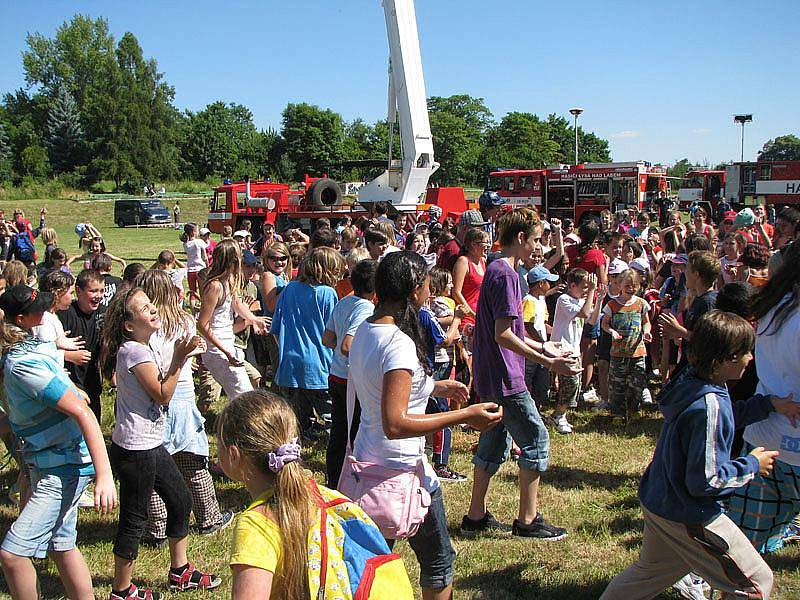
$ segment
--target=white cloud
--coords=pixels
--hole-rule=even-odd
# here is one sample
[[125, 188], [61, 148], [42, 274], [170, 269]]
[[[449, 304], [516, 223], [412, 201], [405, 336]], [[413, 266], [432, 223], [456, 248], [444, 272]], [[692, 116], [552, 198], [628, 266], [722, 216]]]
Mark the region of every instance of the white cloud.
[[691, 133], [696, 134], [707, 134], [712, 132], [713, 131], [709, 128], [699, 128], [691, 130]]
[[631, 130], [625, 130], [611, 135], [611, 138], [616, 139], [626, 139], [635, 138], [640, 136], [640, 132]]

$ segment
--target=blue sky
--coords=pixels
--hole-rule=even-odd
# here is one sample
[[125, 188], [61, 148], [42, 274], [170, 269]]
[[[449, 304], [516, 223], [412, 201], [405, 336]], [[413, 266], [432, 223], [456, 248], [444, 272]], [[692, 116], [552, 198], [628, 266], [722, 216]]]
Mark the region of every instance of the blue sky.
[[[545, 115], [554, 112], [569, 117], [568, 108], [578, 105], [586, 110], [579, 123], [611, 141], [613, 159], [671, 163], [682, 157], [714, 163], [739, 158], [740, 129], [731, 122], [734, 112], [753, 112], [755, 120], [746, 129], [745, 158], [753, 158], [766, 140], [787, 133], [800, 134], [800, 76], [797, 72], [800, 14], [796, 0], [774, 0], [756, 5], [738, 0], [658, 3], [572, 0], [569, 4], [518, 0], [417, 0], [416, 5], [428, 95], [469, 94], [483, 99], [498, 119], [514, 109]], [[0, 1], [0, 94], [24, 85], [21, 57], [28, 31], [53, 36], [58, 26], [76, 13], [106, 17], [117, 40], [126, 31], [134, 32], [148, 57], [154, 57], [176, 91], [176, 106], [197, 111], [214, 100], [241, 103], [251, 109], [258, 127], [280, 127], [280, 113], [288, 102], [307, 102], [334, 109], [348, 119], [359, 116], [371, 122], [385, 115], [387, 42], [380, 0], [228, 1], [135, 1]]]

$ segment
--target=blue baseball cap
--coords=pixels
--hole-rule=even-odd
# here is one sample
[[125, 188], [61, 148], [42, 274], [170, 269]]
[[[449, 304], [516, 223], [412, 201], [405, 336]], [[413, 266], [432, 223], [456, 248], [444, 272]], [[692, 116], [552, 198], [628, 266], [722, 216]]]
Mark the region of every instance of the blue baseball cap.
[[242, 251], [243, 265], [250, 266], [258, 264], [258, 259], [253, 252], [249, 250]]
[[551, 282], [555, 282], [559, 280], [559, 276], [550, 272], [549, 270], [542, 266], [536, 266], [529, 271], [526, 278], [529, 285], [532, 285], [540, 281], [545, 280]]

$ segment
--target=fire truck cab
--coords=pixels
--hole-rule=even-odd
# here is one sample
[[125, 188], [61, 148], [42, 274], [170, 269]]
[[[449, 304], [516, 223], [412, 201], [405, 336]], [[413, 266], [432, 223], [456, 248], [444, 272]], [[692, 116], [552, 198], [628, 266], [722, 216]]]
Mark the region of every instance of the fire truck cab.
[[572, 218], [578, 223], [590, 219], [598, 219], [601, 212], [606, 209], [614, 212], [625, 209], [656, 211], [659, 193], [668, 194], [669, 188], [665, 168], [645, 161], [636, 162], [604, 163], [588, 163], [576, 165], [560, 165], [548, 168], [546, 172], [546, 207], [548, 216], [560, 218]]
[[726, 172], [721, 170], [690, 170], [684, 176], [681, 183], [681, 187], [678, 191], [678, 199], [679, 209], [689, 209], [693, 204], [700, 203], [709, 205], [716, 215], [717, 204], [723, 196], [725, 190]]
[[538, 210], [542, 210], [544, 206], [544, 193], [546, 182], [544, 169], [522, 170], [507, 169], [494, 171], [489, 174], [487, 185], [487, 190], [496, 192], [505, 199], [508, 204], [513, 206], [520, 205], [534, 205]]

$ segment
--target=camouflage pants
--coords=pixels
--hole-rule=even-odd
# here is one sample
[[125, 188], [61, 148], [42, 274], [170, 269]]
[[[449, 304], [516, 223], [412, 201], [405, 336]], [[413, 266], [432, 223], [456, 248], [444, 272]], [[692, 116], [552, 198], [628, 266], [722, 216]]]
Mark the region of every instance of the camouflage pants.
[[609, 373], [609, 399], [612, 415], [630, 417], [631, 413], [639, 410], [643, 391], [647, 381], [645, 362], [645, 357], [633, 358], [611, 357]]

